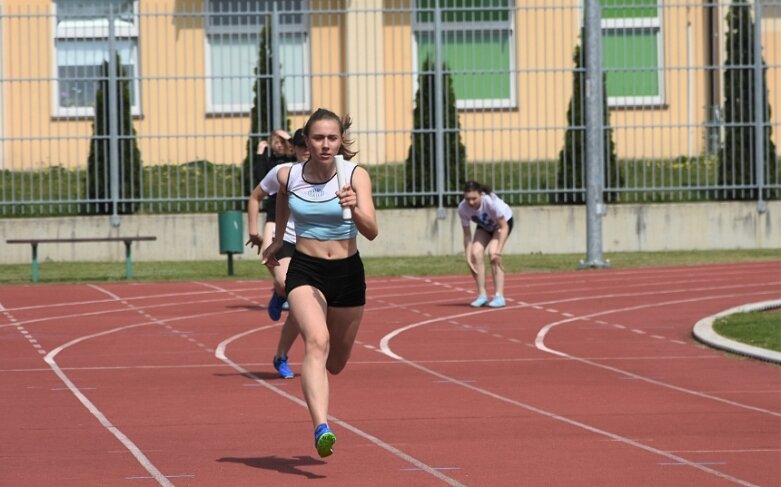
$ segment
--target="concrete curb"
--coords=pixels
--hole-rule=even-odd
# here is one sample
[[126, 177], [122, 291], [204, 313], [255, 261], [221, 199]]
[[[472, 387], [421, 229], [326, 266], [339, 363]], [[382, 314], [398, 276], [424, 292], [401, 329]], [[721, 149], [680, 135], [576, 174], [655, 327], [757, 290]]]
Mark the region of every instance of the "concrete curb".
[[711, 316], [702, 319], [696, 323], [693, 329], [693, 334], [696, 339], [712, 347], [734, 353], [774, 363], [781, 364], [781, 353], [750, 345], [729, 339], [718, 334], [713, 329], [713, 324], [716, 319], [727, 315], [741, 312], [762, 311], [781, 307], [781, 300], [770, 300], [761, 302], [747, 304], [731, 308]]

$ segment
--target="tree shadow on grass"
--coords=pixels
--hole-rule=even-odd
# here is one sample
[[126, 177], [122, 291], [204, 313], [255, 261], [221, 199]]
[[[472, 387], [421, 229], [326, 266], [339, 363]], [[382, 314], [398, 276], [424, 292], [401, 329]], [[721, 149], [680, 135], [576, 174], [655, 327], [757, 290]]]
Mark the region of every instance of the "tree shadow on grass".
[[285, 474], [302, 476], [311, 479], [316, 479], [327, 478], [324, 476], [300, 469], [302, 467], [324, 465], [326, 462], [314, 458], [310, 456], [296, 456], [291, 458], [287, 458], [274, 456], [266, 457], [249, 457], [245, 458], [225, 457], [218, 459], [217, 462], [238, 463], [243, 464], [250, 467], [276, 471]]

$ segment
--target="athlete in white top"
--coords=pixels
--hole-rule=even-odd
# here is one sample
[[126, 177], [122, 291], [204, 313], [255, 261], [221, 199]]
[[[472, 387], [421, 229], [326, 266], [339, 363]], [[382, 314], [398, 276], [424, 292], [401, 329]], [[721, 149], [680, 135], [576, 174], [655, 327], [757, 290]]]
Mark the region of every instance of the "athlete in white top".
[[[269, 315], [273, 321], [279, 320], [283, 310], [287, 308], [287, 299], [285, 291], [285, 279], [296, 241], [294, 219], [290, 218], [285, 229], [283, 248], [275, 255], [280, 265], [269, 268], [272, 276], [274, 287], [267, 309]], [[277, 173], [281, 167], [290, 167], [294, 163], [283, 163], [273, 167], [260, 182], [251, 195], [247, 206], [249, 237], [248, 245], [258, 247], [258, 253], [272, 242], [264, 242], [262, 236], [258, 232], [258, 219], [261, 201], [268, 196], [275, 195], [279, 189], [279, 183]], [[298, 335], [298, 326], [291, 314], [288, 314], [281, 329], [276, 352], [272, 362], [279, 376], [286, 379], [294, 378], [295, 374], [288, 364], [288, 353]], [[298, 129], [291, 140], [297, 161], [302, 162], [309, 158], [309, 151], [305, 142], [302, 129]], [[272, 231], [269, 238], [273, 238], [274, 232]]]
[[[341, 155], [348, 161], [355, 155], [345, 134], [351, 123], [349, 117], [341, 118], [330, 110], [319, 109], [311, 115], [303, 130], [311, 153], [308, 162], [279, 170], [280, 189], [277, 196], [276, 238], [263, 253], [264, 261], [271, 265], [276, 265], [275, 254], [282, 245], [281, 236], [291, 212], [295, 219], [297, 236], [295, 250], [287, 273], [285, 286], [292, 314], [298, 322], [305, 348], [301, 371], [301, 385], [315, 430], [314, 441], [318, 453], [322, 458], [331, 454], [336, 437], [327, 423], [329, 398], [329, 373], [338, 374], [347, 364], [360, 324], [365, 303], [366, 287], [364, 268], [357, 249], [357, 232], [372, 241], [379, 234], [369, 173], [363, 168], [345, 161], [346, 183], [340, 188], [336, 181], [336, 155]], [[341, 211], [345, 207], [351, 210], [352, 220], [343, 220]]]
[[[475, 181], [470, 181], [465, 184], [464, 199], [459, 203], [457, 212], [462, 223], [465, 258], [478, 289], [478, 297], [469, 305], [475, 307], [488, 306], [498, 308], [506, 305], [504, 294], [504, 270], [502, 262], [502, 252], [513, 225], [512, 212], [509, 206], [487, 187]], [[489, 254], [495, 289], [494, 297], [489, 303], [486, 292], [484, 254], [487, 248]], [[476, 224], [474, 239], [471, 232], [471, 221]]]

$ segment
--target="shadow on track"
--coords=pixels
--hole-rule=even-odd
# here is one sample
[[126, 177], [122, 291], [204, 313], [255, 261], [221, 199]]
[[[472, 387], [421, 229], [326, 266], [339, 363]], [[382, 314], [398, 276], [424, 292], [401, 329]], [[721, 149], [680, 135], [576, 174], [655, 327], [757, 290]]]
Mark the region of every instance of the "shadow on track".
[[325, 476], [309, 472], [301, 469], [300, 467], [323, 465], [327, 463], [309, 456], [298, 456], [291, 458], [285, 458], [274, 456], [268, 457], [250, 457], [246, 458], [224, 457], [217, 460], [218, 462], [239, 463], [255, 468], [277, 471], [284, 474], [297, 475], [303, 476], [309, 479], [317, 479], [326, 478]]

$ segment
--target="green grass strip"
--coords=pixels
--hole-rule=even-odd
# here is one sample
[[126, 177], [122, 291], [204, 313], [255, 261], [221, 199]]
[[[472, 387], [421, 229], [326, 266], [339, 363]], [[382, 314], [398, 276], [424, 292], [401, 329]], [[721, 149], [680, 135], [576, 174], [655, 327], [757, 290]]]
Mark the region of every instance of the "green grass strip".
[[781, 311], [777, 310], [770, 311], [737, 313], [717, 319], [714, 325], [714, 331], [723, 336], [746, 344], [774, 351], [781, 352]]
[[[227, 258], [222, 260], [195, 261], [133, 262], [133, 281], [164, 281], [226, 279], [251, 280], [270, 280], [270, 275], [257, 256], [246, 254], [240, 259], [234, 259], [234, 275], [228, 276]], [[648, 267], [677, 266], [781, 260], [781, 249], [763, 249], [759, 250], [737, 250], [611, 253], [603, 255], [613, 269]], [[463, 255], [398, 257], [363, 257], [368, 276], [414, 276], [463, 275], [467, 281], [469, 277]], [[105, 282], [126, 280], [124, 261], [112, 262], [40, 262], [40, 283], [65, 282]], [[509, 273], [571, 271], [576, 270], [581, 260], [586, 257], [582, 254], [505, 254], [504, 259], [505, 270]], [[31, 283], [31, 263], [0, 265], [0, 284], [16, 284]]]

